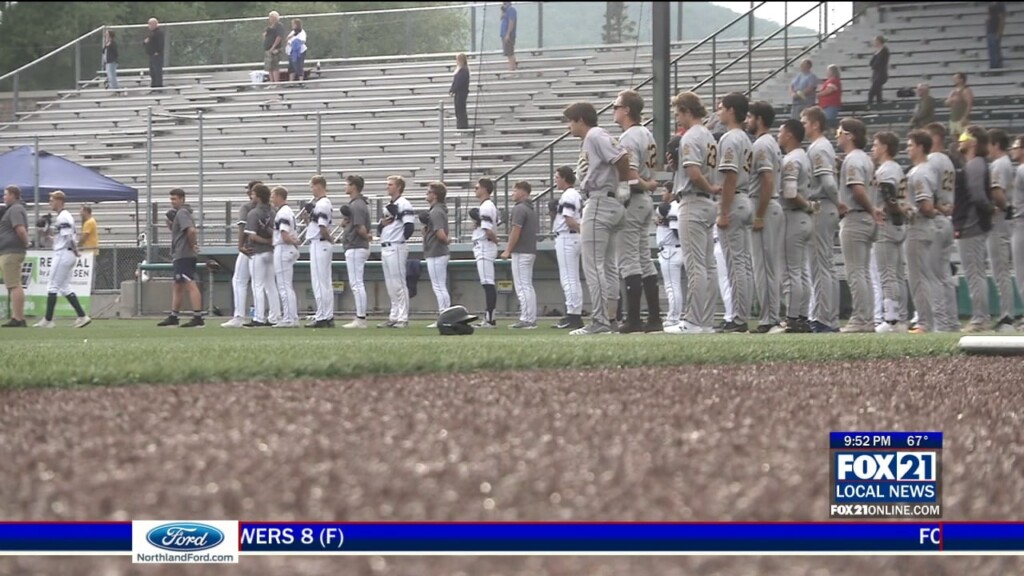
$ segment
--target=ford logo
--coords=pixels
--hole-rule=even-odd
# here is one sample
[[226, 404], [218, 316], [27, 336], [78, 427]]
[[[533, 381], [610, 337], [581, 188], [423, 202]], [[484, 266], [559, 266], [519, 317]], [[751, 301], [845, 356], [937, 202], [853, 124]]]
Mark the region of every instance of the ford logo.
[[224, 535], [222, 531], [209, 525], [197, 523], [172, 523], [159, 526], [149, 531], [146, 537], [147, 541], [155, 547], [174, 552], [199, 551], [213, 548], [224, 541]]

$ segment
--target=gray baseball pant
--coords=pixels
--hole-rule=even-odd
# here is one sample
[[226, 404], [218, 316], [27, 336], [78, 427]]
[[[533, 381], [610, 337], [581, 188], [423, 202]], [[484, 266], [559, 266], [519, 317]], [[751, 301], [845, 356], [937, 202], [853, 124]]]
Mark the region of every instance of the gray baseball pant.
[[[906, 239], [906, 231], [904, 225], [896, 226], [889, 222], [885, 222], [882, 226], [878, 227], [876, 242], [874, 246], [874, 251], [877, 262], [883, 302], [883, 319], [888, 322], [893, 321], [906, 320], [906, 311], [902, 304], [904, 288], [904, 269], [903, 244]], [[869, 318], [872, 322], [874, 318], [874, 307]], [[874, 302], [874, 291], [871, 289], [872, 303]]]
[[[768, 205], [764, 218], [764, 228], [760, 231], [751, 231], [754, 288], [760, 305], [760, 313], [759, 326], [774, 326], [780, 323], [781, 285], [783, 272], [782, 267], [786, 236], [786, 222], [781, 205], [773, 199]], [[758, 202], [752, 198], [751, 203]]]
[[750, 243], [751, 210], [749, 198], [744, 195], [736, 195], [729, 217], [729, 227], [723, 231], [719, 229], [719, 239], [727, 264], [727, 269], [732, 301], [733, 323], [745, 324], [749, 321], [752, 296], [751, 286], [752, 282], [752, 269]]
[[951, 261], [953, 252], [956, 248], [954, 244], [954, 233], [951, 218], [940, 214], [933, 219], [936, 230], [935, 240], [931, 247], [931, 261], [936, 279], [935, 292], [932, 299], [935, 318], [936, 330], [945, 331], [959, 332], [961, 328], [959, 317], [959, 305], [956, 293], [958, 278], [952, 274]]
[[686, 271], [687, 290], [683, 320], [705, 329], [713, 325], [712, 283], [717, 283], [717, 279], [714, 275], [714, 266], [709, 262], [714, 258], [713, 253], [714, 249], [712, 231], [716, 216], [716, 204], [709, 198], [691, 195], [681, 197], [679, 212], [679, 231], [684, 257], [684, 267]]
[[789, 288], [786, 303], [786, 315], [791, 318], [797, 318], [807, 315], [811, 289], [807, 272], [808, 245], [812, 239], [813, 227], [811, 215], [801, 210], [786, 210], [785, 215], [785, 237], [784, 260], [786, 279]]
[[847, 213], [840, 225], [840, 242], [846, 275], [852, 299], [852, 309], [848, 325], [863, 326], [873, 325], [873, 294], [870, 278], [870, 256], [873, 243], [877, 236], [877, 225], [870, 214], [866, 212], [856, 212], [852, 211]]
[[839, 311], [839, 296], [838, 283], [834, 267], [834, 248], [835, 236], [839, 222], [837, 205], [827, 200], [820, 200], [819, 210], [811, 217], [814, 228], [808, 251], [809, 269], [814, 305], [809, 318], [832, 328], [838, 327]]
[[960, 254], [960, 260], [968, 285], [971, 303], [971, 324], [980, 325], [987, 325], [991, 321], [988, 298], [988, 283], [986, 275], [986, 265], [987, 255], [986, 244], [988, 235], [983, 233], [969, 238], [960, 238], [957, 242]]
[[992, 271], [992, 276], [999, 295], [999, 320], [1006, 318], [1013, 318], [1015, 305], [1013, 282], [1014, 269], [1011, 259], [1012, 244], [1010, 228], [1003, 211], [997, 209], [992, 218], [992, 228], [988, 235], [988, 248]]
[[618, 299], [619, 287], [618, 268], [616, 264], [616, 237], [621, 229], [624, 215], [624, 207], [618, 200], [601, 193], [595, 193], [585, 203], [581, 225], [583, 270], [591, 298], [593, 323], [611, 326], [606, 307], [615, 305]]
[[908, 238], [906, 242], [906, 253], [909, 285], [913, 301], [918, 317], [918, 326], [922, 327], [929, 332], [935, 331], [937, 327], [933, 299], [938, 290], [937, 286], [938, 282], [932, 260], [933, 249], [932, 245], [939, 241], [935, 237], [933, 226], [924, 226], [918, 223], [911, 226], [920, 226], [920, 230], [912, 228], [908, 233]]

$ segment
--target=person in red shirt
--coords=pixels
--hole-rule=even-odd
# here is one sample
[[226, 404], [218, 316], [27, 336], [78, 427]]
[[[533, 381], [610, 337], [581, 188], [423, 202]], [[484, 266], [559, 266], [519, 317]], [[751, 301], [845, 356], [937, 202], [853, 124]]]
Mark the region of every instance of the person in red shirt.
[[833, 64], [827, 67], [827, 77], [819, 90], [818, 95], [819, 106], [825, 114], [828, 127], [834, 127], [838, 125], [838, 115], [841, 108], [842, 85], [841, 84], [839, 67]]

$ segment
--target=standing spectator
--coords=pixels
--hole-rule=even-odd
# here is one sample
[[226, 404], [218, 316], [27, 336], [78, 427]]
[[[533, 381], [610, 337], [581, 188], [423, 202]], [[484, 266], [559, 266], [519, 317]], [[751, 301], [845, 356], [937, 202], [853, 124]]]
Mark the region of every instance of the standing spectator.
[[449, 95], [453, 96], [458, 130], [469, 130], [467, 109], [467, 105], [470, 83], [470, 73], [468, 67], [468, 59], [464, 53], [460, 53], [456, 55], [457, 68], [449, 91]]
[[827, 128], [833, 128], [838, 126], [838, 115], [842, 106], [842, 85], [840, 77], [840, 68], [833, 64], [828, 66], [827, 71], [827, 77], [818, 94], [818, 105], [825, 114]]
[[500, 31], [502, 42], [504, 55], [508, 57], [510, 70], [515, 71], [517, 68], [517, 62], [514, 53], [518, 22], [516, 8], [512, 7], [512, 2], [502, 2]]
[[872, 72], [872, 83], [869, 91], [868, 100], [869, 107], [875, 98], [880, 106], [883, 102], [882, 95], [882, 88], [888, 79], [889, 58], [890, 54], [889, 49], [885, 46], [886, 40], [883, 35], [879, 35], [874, 38], [873, 45], [875, 52], [870, 61], [870, 65]]
[[184, 328], [201, 327], [205, 324], [202, 317], [201, 294], [195, 282], [198, 249], [197, 232], [190, 205], [185, 204], [185, 192], [179, 188], [170, 190], [170, 201], [173, 209], [167, 214], [172, 237], [172, 256], [174, 275], [174, 284], [172, 290], [172, 303], [170, 315], [157, 326], [179, 326], [179, 313], [186, 292], [193, 307], [193, 317], [188, 323], [180, 325]]
[[116, 33], [111, 29], [107, 29], [103, 51], [103, 57], [108, 83], [108, 89], [116, 91], [120, 89], [117, 78], [118, 58], [118, 47], [115, 39]]
[[27, 327], [24, 317], [25, 292], [22, 282], [21, 270], [29, 244], [29, 239], [27, 231], [28, 216], [21, 199], [21, 189], [11, 184], [4, 189], [4, 202], [6, 209], [0, 219], [0, 272], [10, 299], [10, 320], [2, 327]]
[[307, 48], [307, 35], [302, 26], [301, 20], [296, 18], [292, 20], [293, 28], [287, 38], [285, 45], [285, 49], [289, 62], [289, 72], [291, 80], [297, 82], [304, 80], [304, 61]]
[[950, 107], [950, 113], [949, 128], [950, 134], [955, 140], [963, 132], [969, 124], [970, 113], [973, 105], [973, 93], [971, 89], [967, 84], [967, 75], [963, 72], [958, 72], [953, 75], [954, 86], [946, 100], [946, 104]]
[[96, 222], [93, 216], [91, 207], [87, 206], [82, 206], [80, 214], [83, 223], [81, 239], [78, 246], [84, 251], [90, 251], [94, 253], [94, 256], [98, 256], [99, 252], [98, 248], [99, 244], [99, 240]]
[[265, 54], [264, 64], [266, 73], [268, 73], [270, 82], [275, 82], [279, 74], [280, 47], [285, 38], [284, 26], [279, 21], [279, 14], [275, 11], [271, 11], [268, 16], [268, 26], [265, 30], [263, 37], [263, 47]]
[[916, 106], [911, 122], [911, 128], [916, 129], [922, 129], [927, 125], [934, 121], [934, 115], [935, 103], [934, 99], [930, 94], [930, 86], [926, 83], [922, 83], [917, 86], [917, 93], [919, 100]]
[[148, 22], [149, 33], [144, 40], [144, 46], [149, 58], [149, 70], [151, 78], [151, 88], [158, 88], [163, 87], [163, 75], [165, 36], [156, 18], [151, 18]]
[[809, 58], [802, 61], [799, 74], [793, 78], [790, 88], [792, 100], [791, 118], [799, 119], [801, 111], [806, 108], [814, 105], [814, 96], [817, 90], [818, 78], [811, 72], [812, 62]]
[[988, 15], [986, 21], [986, 32], [990, 69], [995, 69], [1002, 68], [1001, 42], [1006, 18], [1006, 11], [1004, 2], [990, 2], [988, 8]]

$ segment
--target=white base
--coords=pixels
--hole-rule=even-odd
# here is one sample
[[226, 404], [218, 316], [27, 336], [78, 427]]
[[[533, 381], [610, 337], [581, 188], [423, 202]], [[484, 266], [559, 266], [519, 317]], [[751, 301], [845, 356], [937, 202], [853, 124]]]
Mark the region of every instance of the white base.
[[960, 339], [959, 346], [965, 352], [971, 354], [988, 354], [1003, 355], [1024, 354], [1024, 336], [965, 336]]

